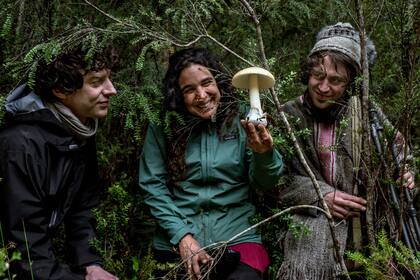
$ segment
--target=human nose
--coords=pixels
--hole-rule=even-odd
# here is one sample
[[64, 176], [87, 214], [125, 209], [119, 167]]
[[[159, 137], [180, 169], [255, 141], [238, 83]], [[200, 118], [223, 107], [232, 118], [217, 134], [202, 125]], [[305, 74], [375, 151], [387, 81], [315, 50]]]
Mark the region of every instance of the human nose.
[[196, 98], [198, 99], [202, 99], [206, 98], [207, 94], [207, 93], [204, 88], [205, 87], [199, 86], [198, 85], [196, 92]]
[[327, 79], [324, 79], [320, 81], [319, 86], [319, 90], [322, 92], [328, 92], [330, 88], [329, 83]]
[[117, 94], [117, 92], [113, 84], [109, 78], [108, 78], [106, 82], [103, 90], [103, 94], [108, 96], [112, 96]]

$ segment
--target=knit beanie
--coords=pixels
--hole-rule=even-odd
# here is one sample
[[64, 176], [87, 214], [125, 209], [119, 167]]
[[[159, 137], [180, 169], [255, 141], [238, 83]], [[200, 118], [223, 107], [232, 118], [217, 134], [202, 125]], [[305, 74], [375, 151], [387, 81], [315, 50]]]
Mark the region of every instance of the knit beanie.
[[[361, 53], [359, 32], [355, 30], [350, 23], [343, 23], [339, 22], [338, 24], [323, 27], [317, 35], [316, 42], [312, 50], [310, 51], [309, 56], [315, 53], [322, 51], [329, 51], [327, 50], [336, 51], [342, 53], [346, 55], [361, 69]], [[375, 47], [372, 41], [368, 37], [366, 46], [369, 65], [372, 66], [376, 57]]]

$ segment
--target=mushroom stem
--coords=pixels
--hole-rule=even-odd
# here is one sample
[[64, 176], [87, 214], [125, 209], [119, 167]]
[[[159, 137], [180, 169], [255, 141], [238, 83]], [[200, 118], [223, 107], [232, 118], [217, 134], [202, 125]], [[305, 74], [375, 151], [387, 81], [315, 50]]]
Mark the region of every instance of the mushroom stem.
[[257, 75], [251, 75], [249, 79], [249, 90], [250, 104], [251, 108], [255, 108], [259, 110], [258, 111], [262, 113], [261, 104], [259, 94], [258, 79]]
[[247, 120], [256, 124], [261, 124], [266, 125], [267, 123], [265, 116], [264, 116], [261, 108], [261, 104], [259, 94], [258, 76], [256, 75], [250, 75], [249, 78], [249, 87], [250, 107], [251, 107], [247, 116]]

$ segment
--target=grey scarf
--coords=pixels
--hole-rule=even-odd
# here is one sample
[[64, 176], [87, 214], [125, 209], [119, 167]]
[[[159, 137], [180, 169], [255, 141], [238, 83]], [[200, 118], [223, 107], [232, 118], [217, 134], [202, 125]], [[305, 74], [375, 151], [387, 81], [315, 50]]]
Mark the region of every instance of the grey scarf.
[[85, 139], [95, 135], [98, 125], [98, 121], [96, 118], [87, 120], [89, 121], [85, 125], [73, 114], [71, 110], [59, 101], [52, 102], [45, 102], [45, 106], [51, 110], [56, 117], [68, 127], [70, 128], [77, 138], [81, 139]]

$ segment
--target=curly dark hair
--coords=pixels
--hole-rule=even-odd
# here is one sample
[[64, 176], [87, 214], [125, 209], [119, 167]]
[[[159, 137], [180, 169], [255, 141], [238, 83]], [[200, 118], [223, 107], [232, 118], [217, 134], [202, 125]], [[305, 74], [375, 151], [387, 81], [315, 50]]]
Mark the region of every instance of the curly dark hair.
[[104, 69], [111, 69], [116, 63], [117, 57], [113, 48], [107, 47], [100, 52], [96, 52], [91, 59], [86, 59], [87, 51], [80, 46], [79, 46], [62, 53], [55, 58], [52, 62], [48, 63], [44, 60], [40, 61], [36, 74], [34, 91], [45, 100], [51, 101], [56, 99], [53, 90], [56, 89], [64, 93], [70, 94], [83, 87], [83, 77], [90, 71], [98, 71]]
[[174, 111], [183, 116], [186, 121], [185, 125], [175, 122], [170, 123], [171, 139], [167, 136], [167, 157], [168, 183], [174, 183], [184, 175], [186, 167], [185, 160], [185, 154], [188, 138], [194, 128], [198, 127], [202, 124], [212, 123], [212, 120], [202, 120], [190, 115], [185, 106], [183, 96], [180, 90], [179, 83], [179, 78], [182, 71], [193, 64], [198, 64], [206, 67], [214, 77], [221, 95], [220, 103], [217, 110], [215, 123], [219, 137], [221, 134], [221, 128], [226, 125], [227, 127], [231, 126], [234, 118], [238, 113], [238, 105], [233, 94], [233, 89], [231, 85], [231, 78], [223, 69], [219, 61], [208, 49], [202, 48], [189, 48], [175, 52], [169, 59], [169, 65], [163, 81], [164, 107], [164, 111]]
[[328, 56], [331, 58], [333, 64], [337, 67], [337, 65], [343, 65], [347, 71], [347, 75], [349, 78], [349, 85], [350, 85], [349, 89], [353, 89], [356, 76], [360, 74], [360, 70], [356, 63], [346, 55], [340, 52], [330, 50], [326, 51], [322, 51], [315, 53], [307, 58], [301, 65], [300, 73], [299, 77], [301, 82], [305, 85], [307, 85], [309, 81], [309, 78], [313, 69], [323, 63], [325, 57]]

